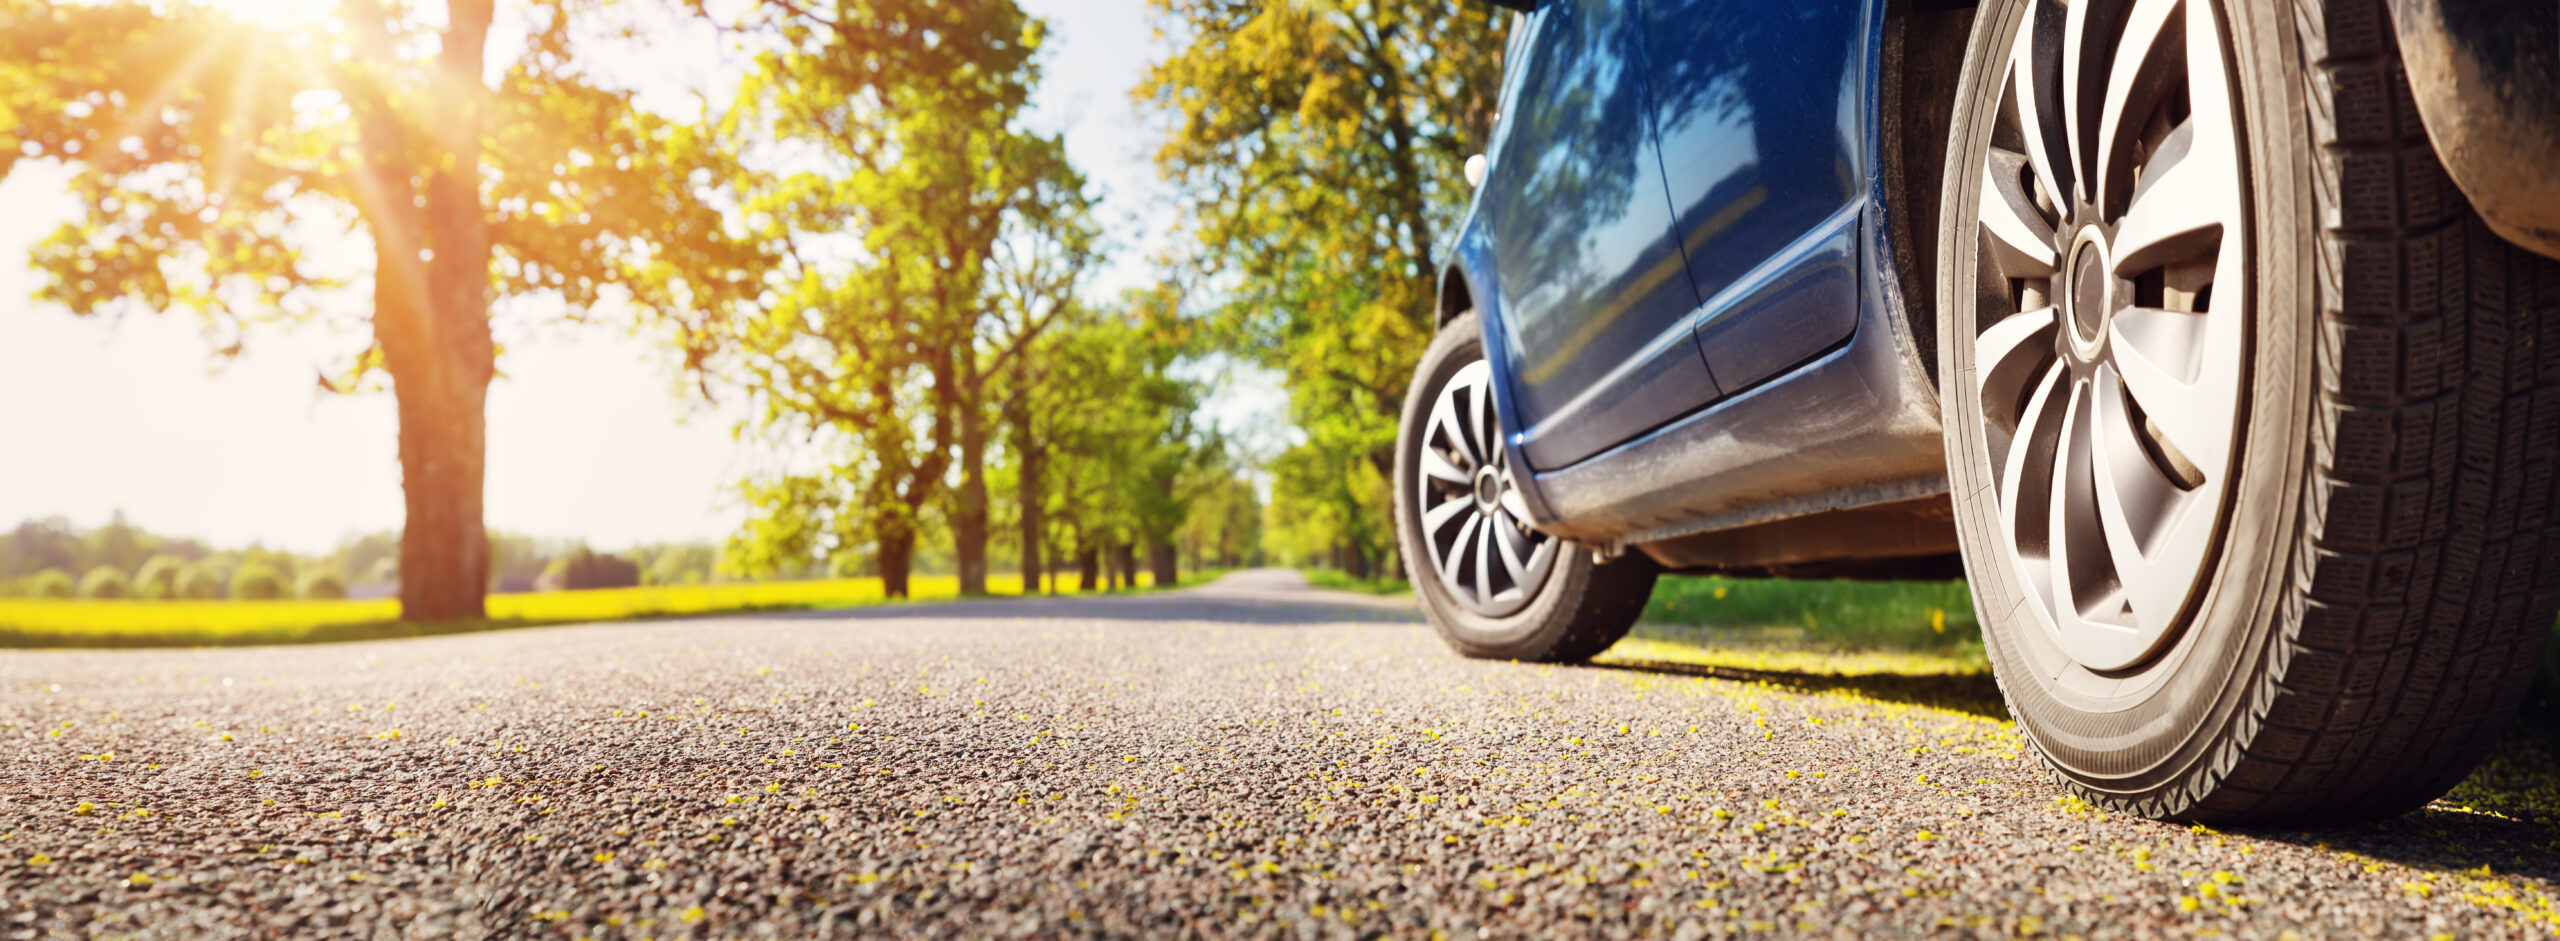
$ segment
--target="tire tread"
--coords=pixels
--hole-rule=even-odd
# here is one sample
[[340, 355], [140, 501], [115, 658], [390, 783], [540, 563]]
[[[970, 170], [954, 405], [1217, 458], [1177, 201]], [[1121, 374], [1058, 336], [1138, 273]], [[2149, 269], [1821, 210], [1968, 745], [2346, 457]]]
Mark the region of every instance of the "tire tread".
[[2445, 174], [2416, 112], [2383, 0], [2295, 0], [2319, 231], [2315, 277], [2321, 308], [2310, 484], [2306, 491], [2292, 619], [2261, 675], [2262, 687], [2225, 742], [2231, 760], [2206, 763], [2186, 790], [2194, 801], [2172, 815], [2204, 820], [2349, 820], [2394, 815], [2424, 805], [2461, 780], [2504, 730], [2541, 655], [2560, 599], [2552, 505], [2560, 426], [2560, 265], [2507, 244], [2488, 230]]

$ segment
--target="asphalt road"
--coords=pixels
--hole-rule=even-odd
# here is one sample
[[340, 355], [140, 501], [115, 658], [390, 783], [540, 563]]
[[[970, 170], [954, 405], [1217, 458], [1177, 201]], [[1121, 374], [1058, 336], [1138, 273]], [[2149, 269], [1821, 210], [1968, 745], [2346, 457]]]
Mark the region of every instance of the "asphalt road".
[[1199, 590], [1139, 598], [994, 602], [828, 614], [589, 626], [332, 646], [231, 650], [0, 653], [0, 933], [9, 937], [249, 935], [707, 937], [949, 935], [1575, 936], [1776, 934], [2478, 936], [2550, 934], [2560, 855], [2549, 753], [2520, 744], [2450, 802], [2391, 823], [2342, 830], [2222, 833], [2101, 814], [2058, 797], [2009, 725], [1994, 716], [1915, 705], [1932, 680], [1744, 681], [1658, 670], [1472, 662], [1450, 655], [1401, 603], [1310, 591], [1289, 572], [1263, 572]]

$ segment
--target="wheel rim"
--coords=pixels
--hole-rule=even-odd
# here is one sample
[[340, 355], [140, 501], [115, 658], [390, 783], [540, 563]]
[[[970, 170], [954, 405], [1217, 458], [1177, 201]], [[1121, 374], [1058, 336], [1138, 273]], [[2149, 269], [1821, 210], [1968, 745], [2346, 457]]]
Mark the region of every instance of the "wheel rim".
[[2209, 0], [2082, 0], [2069, 6], [2040, 2], [2013, 44], [1981, 183], [1974, 381], [1983, 413], [2005, 559], [2021, 582], [2029, 609], [2065, 656], [2094, 672], [2133, 668], [2170, 645], [2185, 628], [2216, 549], [2236, 456], [2249, 336], [2246, 185], [2222, 24]]
[[1459, 369], [1439, 391], [1420, 441], [1418, 489], [1422, 543], [1435, 576], [1450, 596], [1473, 613], [1490, 617], [1506, 616], [1526, 606], [1553, 566], [1558, 550], [1558, 541], [1525, 525], [1527, 516], [1509, 470], [1490, 393], [1490, 368], [1480, 359]]

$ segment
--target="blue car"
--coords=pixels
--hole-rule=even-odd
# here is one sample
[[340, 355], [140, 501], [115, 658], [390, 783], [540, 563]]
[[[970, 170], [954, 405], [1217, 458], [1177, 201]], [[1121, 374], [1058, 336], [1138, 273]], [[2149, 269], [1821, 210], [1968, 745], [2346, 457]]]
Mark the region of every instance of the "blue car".
[[1624, 636], [1662, 572], [1814, 578], [1968, 578], [2000, 687], [2032, 746], [2070, 790], [2112, 809], [2201, 822], [2340, 821], [2394, 814], [2428, 803], [2462, 778], [2517, 712], [2560, 610], [2560, 118], [2560, 10], [2549, 4], [2374, 0], [1507, 0], [1513, 10], [1496, 128], [1467, 175], [1477, 189], [1441, 282], [1440, 331], [1420, 363], [1403, 411], [1394, 486], [1400, 543], [1431, 624], [1465, 655], [1540, 661], [1585, 660]]

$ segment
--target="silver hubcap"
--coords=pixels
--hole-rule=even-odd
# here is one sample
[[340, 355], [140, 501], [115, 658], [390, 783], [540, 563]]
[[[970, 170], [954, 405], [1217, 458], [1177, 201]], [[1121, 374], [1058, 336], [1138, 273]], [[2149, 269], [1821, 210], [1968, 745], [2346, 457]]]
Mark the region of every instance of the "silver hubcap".
[[1526, 514], [1507, 467], [1489, 387], [1490, 368], [1478, 360], [1461, 368], [1441, 389], [1421, 438], [1418, 480], [1422, 541], [1433, 574], [1452, 597], [1475, 613], [1494, 618], [1524, 608], [1551, 569], [1559, 548], [1557, 541], [1526, 526]]
[[2232, 472], [2248, 338], [2245, 238], [2248, 212], [2221, 23], [2209, 0], [2040, 3], [2010, 51], [1997, 125], [1982, 173], [1979, 232], [1982, 278], [1973, 376], [1983, 409], [2006, 558], [2024, 586], [2029, 608], [2065, 654], [2092, 671], [2137, 666], [2179, 634], [2210, 562]]

